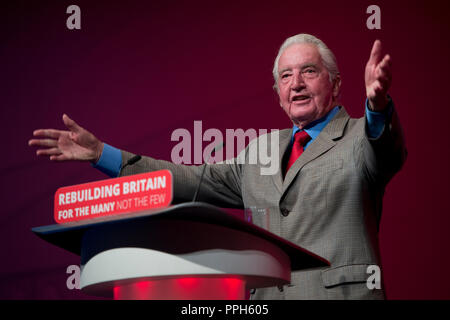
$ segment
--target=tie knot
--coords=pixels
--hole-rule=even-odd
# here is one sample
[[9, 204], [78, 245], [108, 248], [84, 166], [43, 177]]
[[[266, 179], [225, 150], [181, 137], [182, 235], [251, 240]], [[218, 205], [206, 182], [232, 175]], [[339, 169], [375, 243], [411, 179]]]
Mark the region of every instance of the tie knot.
[[311, 138], [306, 132], [307, 131], [299, 131], [295, 134], [294, 139], [294, 144], [300, 144], [301, 146], [305, 146], [306, 144]]

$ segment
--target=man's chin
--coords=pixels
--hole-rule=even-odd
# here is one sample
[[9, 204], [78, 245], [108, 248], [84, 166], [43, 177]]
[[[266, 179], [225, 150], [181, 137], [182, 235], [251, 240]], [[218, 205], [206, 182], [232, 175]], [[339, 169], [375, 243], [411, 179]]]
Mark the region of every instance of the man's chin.
[[304, 126], [310, 122], [311, 122], [314, 117], [314, 113], [311, 107], [307, 106], [304, 106], [300, 107], [296, 106], [295, 108], [291, 108], [290, 117], [291, 119], [295, 124], [300, 123]]

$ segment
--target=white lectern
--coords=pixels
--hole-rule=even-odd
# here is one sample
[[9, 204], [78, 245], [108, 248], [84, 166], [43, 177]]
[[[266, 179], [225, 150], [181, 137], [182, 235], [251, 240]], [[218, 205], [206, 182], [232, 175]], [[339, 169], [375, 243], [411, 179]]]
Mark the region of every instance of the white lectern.
[[81, 290], [90, 295], [125, 299], [244, 299], [246, 289], [283, 285], [289, 283], [291, 270], [329, 266], [328, 261], [282, 238], [211, 205], [196, 202], [171, 206], [162, 210], [125, 214], [79, 222], [39, 227], [32, 229], [38, 236], [51, 243], [81, 256]]

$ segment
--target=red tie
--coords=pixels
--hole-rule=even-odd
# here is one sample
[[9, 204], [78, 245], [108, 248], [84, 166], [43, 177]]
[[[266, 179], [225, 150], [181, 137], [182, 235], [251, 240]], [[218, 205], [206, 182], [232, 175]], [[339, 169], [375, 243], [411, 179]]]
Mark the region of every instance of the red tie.
[[286, 173], [304, 151], [304, 147], [306, 144], [311, 138], [305, 131], [299, 131], [295, 134], [294, 139], [294, 141], [289, 159], [286, 170]]

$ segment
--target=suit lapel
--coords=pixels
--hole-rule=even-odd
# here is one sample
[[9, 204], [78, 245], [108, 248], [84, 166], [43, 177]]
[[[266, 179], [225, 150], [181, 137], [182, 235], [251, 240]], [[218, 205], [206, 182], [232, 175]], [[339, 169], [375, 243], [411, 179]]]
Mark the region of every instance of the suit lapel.
[[279, 152], [278, 157], [279, 165], [279, 169], [276, 174], [272, 175], [272, 178], [276, 186], [280, 193], [282, 192], [283, 178], [282, 166], [283, 162], [283, 157], [289, 146], [291, 140], [292, 130], [293, 129], [284, 129], [279, 131]]
[[[320, 133], [316, 138], [296, 161], [288, 171], [282, 185], [281, 192], [283, 196], [290, 186], [299, 172], [306, 164], [315, 159], [336, 145], [336, 140], [342, 137], [345, 127], [350, 117], [342, 106], [340, 110], [335, 116]], [[281, 144], [280, 147], [280, 153], [285, 154], [281, 152]]]

